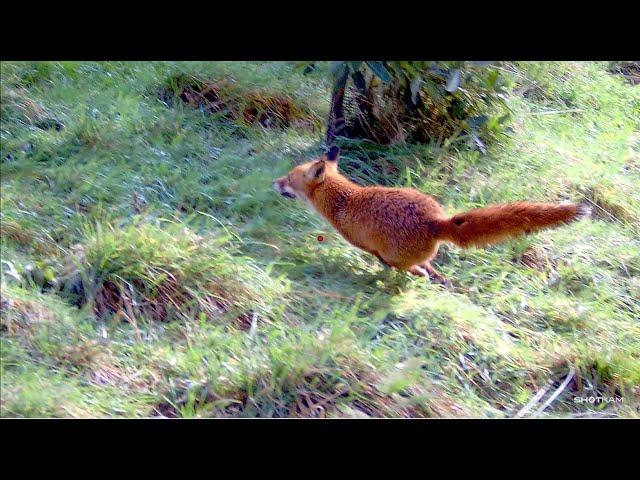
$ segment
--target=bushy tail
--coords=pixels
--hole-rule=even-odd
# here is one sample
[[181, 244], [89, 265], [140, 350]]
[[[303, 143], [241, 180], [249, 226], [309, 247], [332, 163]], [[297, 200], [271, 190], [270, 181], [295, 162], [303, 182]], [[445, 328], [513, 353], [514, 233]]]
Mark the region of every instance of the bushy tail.
[[493, 205], [458, 214], [441, 222], [441, 238], [452, 242], [460, 247], [485, 246], [497, 243], [519, 235], [526, 234], [567, 223], [589, 215], [591, 211], [586, 205], [570, 203], [560, 203], [556, 204], [527, 202], [518, 202], [509, 204]]

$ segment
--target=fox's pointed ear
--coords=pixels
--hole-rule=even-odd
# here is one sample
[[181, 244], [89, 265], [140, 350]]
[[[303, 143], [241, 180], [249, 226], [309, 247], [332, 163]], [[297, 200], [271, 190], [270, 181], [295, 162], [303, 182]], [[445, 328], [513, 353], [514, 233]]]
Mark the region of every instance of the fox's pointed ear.
[[325, 161], [319, 160], [313, 164], [310, 168], [309, 173], [310, 178], [313, 178], [320, 181], [324, 180], [326, 165]]
[[327, 160], [333, 162], [337, 162], [339, 158], [340, 151], [339, 147], [335, 146], [333, 146], [326, 152], [325, 156]]

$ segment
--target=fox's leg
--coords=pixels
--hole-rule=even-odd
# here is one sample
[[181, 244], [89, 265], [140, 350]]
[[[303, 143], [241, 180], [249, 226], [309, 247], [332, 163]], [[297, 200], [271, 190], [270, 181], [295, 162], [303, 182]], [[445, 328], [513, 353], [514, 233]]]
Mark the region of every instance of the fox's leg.
[[384, 258], [380, 255], [375, 254], [383, 264], [405, 271], [417, 276], [428, 277], [432, 280], [450, 287], [451, 283], [436, 270], [430, 263], [431, 259], [434, 258], [437, 252], [437, 244], [431, 246], [428, 255], [424, 256], [419, 260], [412, 260], [417, 261], [421, 263], [412, 264], [407, 262], [402, 259], [388, 258], [390, 257]]
[[424, 277], [429, 276], [428, 272], [423, 266], [419, 265], [415, 265], [405, 270], [417, 276], [421, 276]]
[[[426, 257], [414, 266], [412, 267], [417, 274], [425, 276], [429, 276], [431, 280], [448, 286], [452, 283], [439, 273], [430, 263], [437, 254], [439, 246], [439, 242], [436, 242], [428, 247], [427, 251], [429, 252]], [[421, 272], [427, 273], [425, 275]]]
[[[413, 265], [402, 262], [385, 259], [381, 256], [376, 255], [383, 264], [387, 266], [406, 271], [414, 275], [418, 276], [427, 277], [427, 276], [437, 278], [444, 280], [444, 277], [440, 276], [431, 266], [428, 261], [418, 264]], [[431, 273], [435, 271], [435, 275]]]
[[402, 262], [384, 258], [380, 255], [375, 254], [379, 260], [386, 266], [409, 272], [415, 275], [422, 276], [428, 276], [428, 272], [422, 267], [418, 265], [413, 265], [407, 264]]
[[419, 267], [424, 269], [428, 274], [430, 278], [442, 284], [447, 286], [451, 285], [451, 282], [443, 276], [431, 265], [429, 261], [419, 264]]
[[431, 280], [441, 284], [449, 288], [453, 287], [452, 283], [440, 274], [427, 262], [423, 263], [425, 264], [415, 265], [408, 268], [396, 267], [406, 271], [417, 276], [425, 277], [429, 277]]
[[428, 277], [432, 280], [445, 285], [448, 285], [450, 282], [438, 272], [427, 262], [419, 265], [415, 265], [407, 269], [408, 272], [418, 276]]

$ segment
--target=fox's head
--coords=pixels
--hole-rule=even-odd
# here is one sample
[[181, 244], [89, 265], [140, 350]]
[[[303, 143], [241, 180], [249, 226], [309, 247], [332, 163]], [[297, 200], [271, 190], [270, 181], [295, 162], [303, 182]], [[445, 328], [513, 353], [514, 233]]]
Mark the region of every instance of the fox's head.
[[319, 158], [297, 166], [292, 169], [287, 175], [274, 181], [273, 186], [275, 190], [283, 196], [289, 198], [297, 198], [308, 199], [312, 191], [319, 185], [324, 182], [328, 172], [336, 172], [339, 154], [339, 148], [335, 146]]

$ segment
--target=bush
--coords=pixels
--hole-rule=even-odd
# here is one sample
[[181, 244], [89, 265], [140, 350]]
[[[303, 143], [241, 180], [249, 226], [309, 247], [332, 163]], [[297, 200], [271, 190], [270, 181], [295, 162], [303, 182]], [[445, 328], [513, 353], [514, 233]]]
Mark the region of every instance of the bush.
[[368, 139], [380, 144], [399, 143], [422, 143], [452, 137], [464, 138], [481, 150], [485, 150], [483, 139], [487, 139], [503, 131], [509, 117], [504, 100], [505, 80], [497, 67], [487, 62], [333, 62], [330, 70], [333, 84], [331, 108], [326, 143], [332, 143], [337, 136]]

